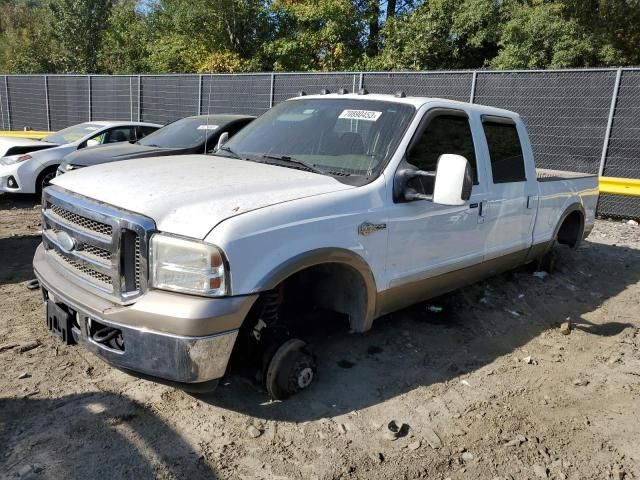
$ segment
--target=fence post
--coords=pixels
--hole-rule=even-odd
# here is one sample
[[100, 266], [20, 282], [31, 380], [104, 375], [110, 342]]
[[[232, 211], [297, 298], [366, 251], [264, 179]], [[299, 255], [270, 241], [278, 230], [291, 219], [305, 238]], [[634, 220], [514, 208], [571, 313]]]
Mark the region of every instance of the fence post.
[[129, 75], [130, 98], [130, 121], [133, 121], [133, 100], [132, 85], [133, 77]]
[[[4, 106], [4, 95], [0, 94], [0, 116], [2, 120], [2, 129], [5, 130], [5, 125]], [[7, 78], [5, 75], [4, 77], [5, 87], [6, 85]], [[7, 104], [7, 108], [8, 110], [8, 106]]]
[[198, 109], [197, 114], [200, 115], [202, 114], [202, 104], [203, 84], [203, 75], [199, 75], [198, 99]]
[[45, 81], [45, 102], [46, 106], [47, 124], [47, 131], [51, 131], [51, 124], [50, 111], [49, 102], [48, 81], [48, 75], [45, 75], [44, 79]]
[[621, 79], [622, 69], [618, 68], [617, 70], [614, 87], [612, 95], [609, 114], [605, 134], [598, 175], [603, 177], [604, 170], [610, 138], [611, 131], [618, 95], [619, 88]]
[[275, 83], [275, 74], [272, 72], [270, 75], [270, 91], [269, 104], [269, 108], [272, 108], [274, 103]]
[[137, 76], [138, 84], [138, 113], [137, 117], [138, 121], [141, 121], [141, 107], [142, 103], [141, 94], [141, 76], [139, 75]]
[[6, 99], [7, 111], [8, 129], [10, 130], [12, 129], [11, 114], [11, 109], [9, 92], [8, 87], [8, 77], [9, 76], [5, 75], [5, 95]]
[[91, 75], [87, 75], [88, 87], [88, 121], [91, 122], [92, 120], [92, 86]]
[[[365, 73], [361, 72], [359, 74], [359, 80], [358, 91], [364, 87], [364, 74]], [[355, 91], [354, 93], [356, 93]]]
[[470, 97], [469, 103], [474, 103], [475, 97], [476, 88], [477, 76], [477, 71], [473, 71], [471, 88]]

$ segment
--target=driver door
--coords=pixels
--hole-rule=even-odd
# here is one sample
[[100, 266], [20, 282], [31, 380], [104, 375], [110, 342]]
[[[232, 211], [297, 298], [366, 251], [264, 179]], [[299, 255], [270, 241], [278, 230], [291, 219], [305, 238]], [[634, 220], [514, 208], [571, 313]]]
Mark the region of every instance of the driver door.
[[[438, 108], [428, 111], [407, 150], [406, 162], [421, 170], [435, 171], [439, 157], [443, 154], [456, 154], [464, 156], [469, 162], [473, 172], [474, 182], [470, 199], [463, 206], [450, 206], [435, 204], [429, 200], [410, 201], [396, 200], [389, 215], [389, 250], [387, 260], [387, 270], [389, 274], [389, 288], [413, 284], [412, 291], [419, 297], [421, 287], [428, 291], [438, 287], [438, 278], [449, 273], [459, 271], [482, 262], [484, 254], [484, 232], [481, 208], [486, 197], [487, 181], [484, 169], [478, 168], [476, 144], [469, 117], [465, 111]], [[410, 186], [420, 193], [432, 195], [434, 183], [432, 178], [418, 178], [411, 179]]]

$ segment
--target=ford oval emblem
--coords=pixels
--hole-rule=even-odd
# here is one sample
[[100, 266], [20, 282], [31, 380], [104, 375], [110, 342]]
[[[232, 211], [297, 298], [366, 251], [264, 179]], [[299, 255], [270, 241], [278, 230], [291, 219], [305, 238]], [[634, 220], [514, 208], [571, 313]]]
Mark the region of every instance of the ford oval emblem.
[[64, 231], [60, 231], [56, 233], [57, 242], [61, 249], [66, 253], [70, 253], [75, 249], [77, 245], [76, 240]]

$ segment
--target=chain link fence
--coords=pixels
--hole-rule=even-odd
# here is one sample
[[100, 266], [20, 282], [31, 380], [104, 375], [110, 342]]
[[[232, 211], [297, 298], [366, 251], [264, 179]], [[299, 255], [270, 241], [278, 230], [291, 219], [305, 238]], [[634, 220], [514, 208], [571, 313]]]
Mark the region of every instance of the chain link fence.
[[[0, 75], [0, 130], [57, 130], [76, 123], [94, 120], [140, 120], [164, 124], [186, 116], [211, 113], [261, 114], [274, 105], [301, 92], [312, 94], [325, 89], [334, 92], [339, 90], [356, 91], [363, 87], [372, 93], [394, 93], [401, 90], [408, 95], [437, 97], [500, 107], [518, 112], [527, 124], [538, 166], [633, 179], [640, 179], [640, 69], [615, 69], [419, 72], [353, 72], [111, 76], [101, 75]], [[640, 218], [640, 197], [602, 194], [598, 208], [599, 215]]]

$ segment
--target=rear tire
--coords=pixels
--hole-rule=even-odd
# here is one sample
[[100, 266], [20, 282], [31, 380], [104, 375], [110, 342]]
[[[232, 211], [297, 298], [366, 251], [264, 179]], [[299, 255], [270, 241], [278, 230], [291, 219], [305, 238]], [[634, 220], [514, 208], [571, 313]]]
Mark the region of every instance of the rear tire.
[[549, 274], [555, 273], [557, 264], [557, 253], [555, 249], [551, 249], [550, 251], [543, 255], [540, 259], [538, 263], [538, 269], [546, 272]]

